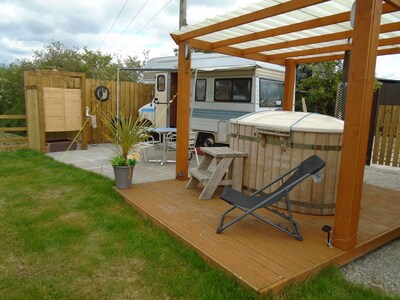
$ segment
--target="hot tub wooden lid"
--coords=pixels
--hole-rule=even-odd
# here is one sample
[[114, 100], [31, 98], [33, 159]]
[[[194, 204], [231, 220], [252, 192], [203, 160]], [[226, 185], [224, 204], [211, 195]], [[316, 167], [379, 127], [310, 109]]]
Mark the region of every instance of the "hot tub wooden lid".
[[289, 111], [262, 111], [245, 115], [236, 119], [231, 120], [232, 123], [244, 125], [251, 125], [258, 128], [262, 128], [268, 130], [286, 132], [296, 131], [309, 132], [343, 133], [344, 121], [333, 117], [316, 113], [295, 112]]

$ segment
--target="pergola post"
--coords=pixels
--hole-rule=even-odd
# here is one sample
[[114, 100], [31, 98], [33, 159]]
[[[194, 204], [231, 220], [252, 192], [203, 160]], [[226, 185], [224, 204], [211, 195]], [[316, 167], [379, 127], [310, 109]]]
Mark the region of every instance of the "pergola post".
[[296, 76], [296, 64], [294, 60], [287, 59], [285, 65], [285, 75], [284, 86], [285, 84], [284, 92], [282, 108], [283, 111], [294, 111], [295, 88]]
[[333, 244], [338, 248], [345, 250], [355, 249], [356, 244], [364, 171], [368, 141], [369, 123], [371, 112], [373, 88], [375, 77], [375, 70], [382, 6], [382, 1], [374, 0], [357, 1], [356, 13], [349, 71], [349, 78], [345, 114], [345, 120], [338, 188], [336, 200], [336, 213], [334, 221]]
[[190, 90], [191, 68], [191, 64], [190, 45], [184, 41], [179, 43], [178, 66], [178, 82], [177, 121], [177, 130], [176, 165], [176, 178], [180, 180], [184, 180], [188, 178], [188, 156], [189, 138], [190, 116]]

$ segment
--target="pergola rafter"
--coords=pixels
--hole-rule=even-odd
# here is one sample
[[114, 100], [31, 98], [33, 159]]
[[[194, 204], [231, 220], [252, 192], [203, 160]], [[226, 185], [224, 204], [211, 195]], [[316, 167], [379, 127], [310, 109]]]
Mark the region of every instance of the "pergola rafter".
[[[316, 54], [324, 53], [327, 47], [317, 45], [322, 43], [333, 42], [342, 39], [347, 39], [352, 37], [352, 29], [326, 34], [317, 34], [310, 37], [295, 39], [294, 38], [278, 42], [269, 42], [268, 38], [276, 37], [282, 40], [283, 36], [304, 31], [316, 29], [331, 25], [342, 25], [350, 20], [350, 11], [343, 12], [327, 16], [265, 30], [223, 39], [213, 42], [207, 41], [207, 37], [213, 33], [228, 30], [241, 25], [246, 24], [245, 19], [254, 22], [258, 20], [263, 20], [267, 23], [269, 18], [298, 9], [313, 6], [326, 1], [290, 1], [243, 16], [231, 19], [202, 28], [197, 29], [179, 35], [172, 33], [171, 35], [177, 43], [185, 41], [189, 42], [193, 48], [235, 56], [284, 65], [284, 61], [277, 57], [273, 54], [269, 55], [267, 51], [274, 51], [302, 46], [310, 46], [316, 49], [321, 48], [320, 51], [314, 50]], [[399, 22], [391, 22], [393, 23], [381, 24], [380, 33], [385, 33], [398, 32], [400, 27]], [[382, 5], [382, 15], [388, 14], [398, 11], [391, 1]], [[300, 51], [298, 51], [298, 57], [289, 57], [299, 61], [305, 59], [309, 62], [313, 62], [311, 57], [304, 58]], [[255, 41], [264, 42], [264, 45], [258, 46], [247, 46], [246, 43]], [[315, 62], [321, 61], [321, 56], [315, 55]], [[336, 51], [345, 51], [338, 47]], [[338, 53], [330, 55], [337, 57]]]
[[273, 6], [244, 15], [224, 21], [216, 23], [207, 27], [207, 29], [202, 28], [190, 31], [181, 35], [172, 35], [172, 36], [176, 43], [197, 37], [203, 35], [219, 31], [255, 21], [277, 15], [286, 13], [306, 7], [320, 3], [328, 1], [329, 0], [298, 0], [280, 4]]

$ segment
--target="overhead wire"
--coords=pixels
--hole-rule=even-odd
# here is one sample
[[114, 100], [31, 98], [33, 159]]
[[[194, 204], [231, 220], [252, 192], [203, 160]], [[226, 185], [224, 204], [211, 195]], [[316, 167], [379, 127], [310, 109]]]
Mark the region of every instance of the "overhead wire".
[[[148, 25], [165, 9], [172, 1], [173, 0], [169, 0], [155, 15], [151, 18], [150, 19], [139, 31], [134, 34], [135, 36], [142, 32], [147, 26]], [[135, 37], [134, 37], [126, 43], [123, 47], [119, 49], [119, 53], [120, 52], [124, 49], [132, 42]]]
[[98, 48], [101, 49], [102, 46], [109, 34], [114, 26], [116, 22], [119, 18], [126, 5], [129, 0], [126, 0], [123, 6], [120, 10], [118, 14], [108, 31], [103, 40]]
[[125, 32], [133, 21], [134, 21], [139, 14], [143, 9], [149, 0], [146, 0], [135, 15], [130, 21], [119, 35], [116, 40], [112, 43], [112, 46], [109, 51], [111, 52], [112, 49], [117, 42]]
[[[143, 26], [135, 35], [137, 35], [138, 34], [146, 28], [148, 24], [149, 24], [169, 5], [172, 0], [170, 0]], [[61, 159], [62, 161], [63, 159], [70, 149], [72, 145], [77, 139], [84, 129], [90, 118], [88, 117], [87, 117], [83, 125], [78, 132], [68, 148], [63, 155]], [[126, 5], [129, 0], [126, 0], [124, 4], [107, 33], [99, 47], [99, 49], [100, 49], [116, 22], [120, 16]], [[146, 4], [147, 4], [148, 0], [146, 0], [146, 1], [142, 6], [138, 12], [130, 22], [121, 34], [124, 33], [127, 28], [137, 16]], [[92, 110], [91, 115], [96, 112], [97, 109], [101, 102], [100, 100], [96, 105], [94, 109]], [[133, 39], [131, 39], [125, 46], [120, 49], [120, 51], [126, 47]], [[109, 84], [109, 88], [111, 86], [111, 82], [116, 78], [116, 74]], [[177, 93], [174, 97], [173, 101], [177, 95]]]

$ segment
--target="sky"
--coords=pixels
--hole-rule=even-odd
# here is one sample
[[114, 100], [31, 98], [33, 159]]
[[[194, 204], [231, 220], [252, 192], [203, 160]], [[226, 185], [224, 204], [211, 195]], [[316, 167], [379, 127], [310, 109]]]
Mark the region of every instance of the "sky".
[[[137, 56], [140, 61], [144, 59], [143, 50], [149, 50], [149, 58], [174, 55], [173, 49], [177, 47], [169, 34], [179, 28], [179, 0], [53, 0], [0, 0], [0, 10], [2, 14], [0, 21], [0, 64], [7, 64], [19, 59], [32, 57], [34, 50], [40, 50], [53, 41], [59, 41], [67, 47], [87, 48], [93, 50], [99, 50], [103, 53], [117, 54], [122, 60], [128, 56]], [[251, 2], [258, 2], [247, 0], [187, 0], [187, 23], [191, 24], [246, 6]], [[377, 77], [400, 80], [400, 54], [378, 57], [376, 72]]]

